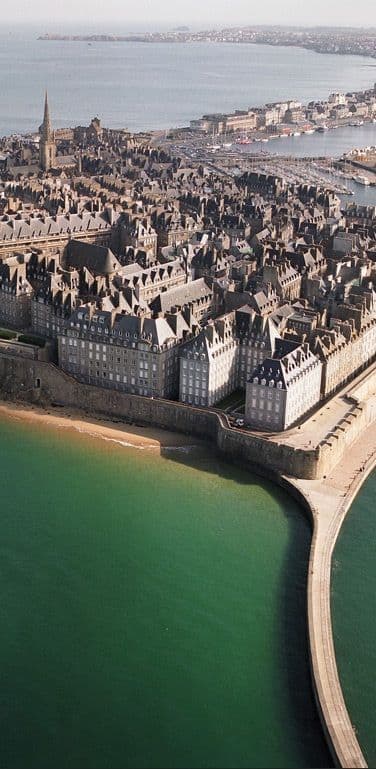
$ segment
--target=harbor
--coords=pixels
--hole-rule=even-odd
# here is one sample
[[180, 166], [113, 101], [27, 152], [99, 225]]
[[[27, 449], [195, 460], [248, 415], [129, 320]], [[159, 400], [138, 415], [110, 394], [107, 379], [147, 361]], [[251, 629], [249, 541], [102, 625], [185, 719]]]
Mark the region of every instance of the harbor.
[[338, 195], [345, 206], [352, 198], [361, 205], [376, 205], [376, 175], [375, 166], [365, 169], [356, 162], [354, 152], [361, 153], [363, 148], [371, 149], [376, 139], [376, 123], [366, 123], [361, 126], [348, 126], [326, 131], [320, 131], [266, 139], [250, 139], [246, 133], [239, 132], [233, 136], [209, 137], [187, 131], [174, 140], [167, 132], [155, 134], [154, 142], [163, 146], [174, 155], [182, 157], [191, 165], [205, 164], [214, 169], [235, 176], [251, 171], [256, 173], [276, 175], [291, 183], [299, 184], [304, 183], [322, 187]]

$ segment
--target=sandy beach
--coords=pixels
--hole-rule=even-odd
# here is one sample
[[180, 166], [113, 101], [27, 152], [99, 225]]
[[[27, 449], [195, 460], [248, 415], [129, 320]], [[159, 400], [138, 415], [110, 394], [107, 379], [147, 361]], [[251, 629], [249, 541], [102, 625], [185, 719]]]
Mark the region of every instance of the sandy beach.
[[159, 450], [163, 448], [178, 449], [204, 445], [204, 443], [183, 434], [150, 427], [137, 427], [103, 417], [94, 417], [75, 409], [62, 407], [45, 409], [36, 406], [0, 401], [0, 418], [21, 421], [37, 426], [68, 430], [125, 447], [140, 449]]

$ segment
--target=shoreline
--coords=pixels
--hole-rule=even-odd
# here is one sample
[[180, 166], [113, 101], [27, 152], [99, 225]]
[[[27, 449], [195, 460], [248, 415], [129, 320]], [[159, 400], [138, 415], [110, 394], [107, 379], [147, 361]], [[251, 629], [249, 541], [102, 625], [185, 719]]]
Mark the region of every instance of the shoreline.
[[59, 407], [46, 409], [41, 407], [0, 400], [0, 418], [27, 423], [31, 425], [44, 426], [54, 429], [62, 429], [111, 443], [115, 446], [132, 449], [161, 451], [162, 450], [187, 450], [204, 447], [204, 441], [195, 440], [190, 436], [152, 427], [139, 427], [127, 424], [120, 420], [103, 418], [83, 412], [79, 409]]
[[[131, 33], [123, 35], [103, 33], [77, 34], [42, 33], [37, 36], [38, 42], [75, 42], [98, 43], [109, 43], [168, 44], [186, 44], [190, 45], [198, 43], [222, 44], [245, 45], [262, 45], [279, 48], [296, 48], [324, 55], [345, 56], [353, 56], [376, 59], [376, 54], [371, 51], [359, 51], [356, 46], [351, 50], [326, 49], [318, 43], [312, 44], [298, 40], [291, 42], [287, 39], [278, 42], [272, 39], [239, 39], [223, 38], [214, 30], [202, 31], [198, 33], [188, 29], [184, 32], [177, 30], [170, 32]], [[341, 28], [331, 27], [335, 32]], [[210, 40], [206, 39], [204, 35], [210, 35]], [[361, 32], [363, 28], [357, 27], [357, 31]], [[306, 26], [305, 31], [311, 29]], [[284, 27], [278, 25], [280, 29]], [[226, 31], [231, 31], [228, 27]]]

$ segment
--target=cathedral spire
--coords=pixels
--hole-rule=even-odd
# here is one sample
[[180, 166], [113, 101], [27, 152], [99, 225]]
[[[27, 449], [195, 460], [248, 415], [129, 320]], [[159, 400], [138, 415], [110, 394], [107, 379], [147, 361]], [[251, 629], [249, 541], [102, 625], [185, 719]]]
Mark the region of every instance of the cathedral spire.
[[43, 133], [46, 139], [50, 138], [52, 133], [51, 126], [48, 98], [48, 94], [47, 89], [45, 95], [44, 117], [42, 127]]
[[40, 142], [39, 146], [40, 154], [40, 166], [42, 170], [47, 171], [55, 166], [56, 154], [55, 136], [51, 126], [49, 107], [48, 96], [47, 90], [46, 89], [43, 122], [39, 129], [40, 135]]

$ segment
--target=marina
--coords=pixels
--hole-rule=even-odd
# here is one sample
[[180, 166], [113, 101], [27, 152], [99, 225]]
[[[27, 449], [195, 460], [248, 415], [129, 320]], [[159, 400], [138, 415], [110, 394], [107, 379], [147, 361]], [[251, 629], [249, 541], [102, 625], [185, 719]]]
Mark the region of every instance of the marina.
[[[166, 138], [162, 143], [158, 135], [158, 143], [164, 144], [172, 154], [184, 157], [193, 165], [205, 163], [217, 170], [222, 169], [230, 175], [237, 176], [247, 171], [266, 174], [273, 174], [295, 184], [307, 183], [313, 186], [320, 186], [338, 195], [346, 204], [353, 196], [358, 203], [366, 205], [376, 205], [376, 173], [373, 169], [365, 170], [354, 164], [349, 148], [360, 147], [369, 147], [376, 134], [376, 125], [370, 123], [360, 128], [350, 127], [328, 132], [340, 140], [335, 143], [331, 142], [332, 155], [327, 154], [327, 133], [315, 132], [314, 136], [297, 136], [253, 141], [245, 134], [235, 137], [233, 141], [209, 142], [203, 138], [188, 136], [182, 141], [173, 141]], [[369, 140], [364, 144], [359, 143], [361, 139]]]

